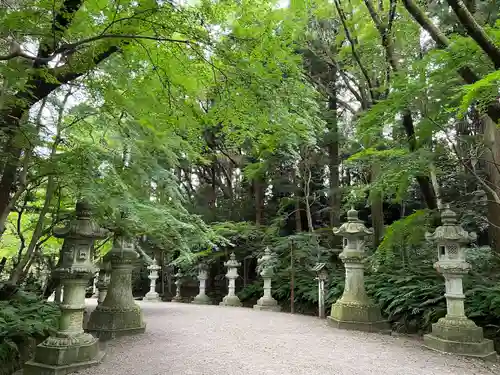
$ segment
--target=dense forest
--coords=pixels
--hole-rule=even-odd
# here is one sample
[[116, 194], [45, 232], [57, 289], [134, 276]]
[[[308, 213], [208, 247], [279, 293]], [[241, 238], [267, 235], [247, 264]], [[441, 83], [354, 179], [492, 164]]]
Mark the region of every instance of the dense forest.
[[[61, 241], [52, 236], [52, 229], [68, 220], [78, 198], [90, 200], [100, 224], [110, 230], [118, 227], [136, 237], [144, 250], [156, 255], [163, 265], [194, 273], [200, 257], [217, 262], [233, 251], [253, 267], [267, 245], [278, 255], [278, 270], [273, 281], [275, 299], [297, 312], [314, 312], [318, 297], [313, 265], [325, 261], [329, 276], [326, 288], [328, 307], [343, 291], [344, 268], [337, 256], [342, 243], [330, 230], [345, 221], [347, 211], [353, 206], [374, 233], [369, 243], [365, 287], [397, 331], [423, 334], [446, 310], [443, 279], [432, 266], [436, 259], [435, 245], [426, 242], [424, 234], [439, 225], [439, 211], [447, 204], [459, 214], [461, 226], [479, 236], [467, 251], [472, 270], [465, 280], [467, 315], [484, 328], [487, 337], [500, 337], [500, 262], [500, 100], [500, 3], [489, 0], [290, 0], [191, 1], [157, 0], [5, 0], [0, 3], [0, 248], [2, 279], [0, 326], [7, 343], [0, 351], [3, 358], [19, 354], [16, 343], [30, 335], [47, 335], [55, 309], [35, 295], [50, 295], [54, 287], [48, 275], [57, 262]], [[263, 291], [260, 280], [238, 289], [241, 300], [252, 299]], [[110, 249], [109, 238], [96, 244], [97, 259]], [[117, 220], [126, 211], [128, 220]]]

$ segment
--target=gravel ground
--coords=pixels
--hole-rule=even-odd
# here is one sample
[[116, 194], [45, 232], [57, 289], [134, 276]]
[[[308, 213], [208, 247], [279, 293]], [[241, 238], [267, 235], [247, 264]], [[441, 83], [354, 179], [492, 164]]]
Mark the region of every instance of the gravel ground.
[[204, 306], [176, 303], [155, 303], [139, 302], [143, 309], [147, 325], [145, 334], [121, 338], [109, 343], [105, 360], [100, 366], [81, 371], [80, 375], [244, 375], [248, 374], [263, 375], [426, 375], [482, 375], [499, 374], [500, 366], [487, 362], [472, 360], [434, 352], [421, 347], [421, 342], [407, 338], [340, 330], [326, 326], [326, 322], [313, 317], [260, 311], [250, 309], [213, 306]]

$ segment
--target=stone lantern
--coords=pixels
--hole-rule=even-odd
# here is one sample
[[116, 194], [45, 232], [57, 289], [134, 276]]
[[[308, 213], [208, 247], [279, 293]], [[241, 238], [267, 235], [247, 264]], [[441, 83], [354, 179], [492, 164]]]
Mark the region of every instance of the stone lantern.
[[340, 228], [333, 228], [333, 234], [343, 237], [343, 251], [339, 256], [344, 264], [346, 273], [344, 291], [342, 297], [332, 305], [331, 314], [328, 318], [329, 323], [336, 328], [369, 331], [389, 331], [390, 327], [388, 323], [382, 319], [380, 307], [374, 303], [366, 294], [364, 282], [365, 236], [372, 234], [372, 230], [368, 229], [358, 217], [358, 212], [352, 208], [347, 214], [347, 222], [343, 224]]
[[85, 309], [85, 300], [86, 286], [96, 270], [92, 261], [93, 257], [92, 251], [94, 240], [105, 238], [109, 232], [101, 228], [91, 220], [91, 210], [89, 204], [83, 200], [76, 204], [76, 218], [70, 221], [67, 227], [54, 230], [54, 236], [64, 239], [59, 266], [54, 271], [54, 276], [60, 280], [64, 288], [63, 300], [60, 305], [61, 313], [57, 334], [48, 338], [37, 346], [33, 360], [27, 362], [24, 367], [24, 375], [55, 374], [67, 374], [97, 364], [105, 354], [99, 350], [98, 340], [90, 334], [83, 332], [83, 313]]
[[211, 304], [211, 300], [206, 294], [206, 281], [208, 278], [208, 265], [203, 262], [199, 264], [198, 269], [199, 290], [198, 295], [194, 297], [193, 301], [190, 303], [197, 304], [202, 304], [207, 305]]
[[156, 291], [156, 281], [158, 278], [158, 272], [161, 268], [161, 267], [157, 265], [157, 263], [156, 259], [153, 259], [152, 264], [147, 267], [147, 268], [150, 272], [151, 273], [147, 276], [150, 280], [150, 288], [149, 292], [145, 294], [144, 300], [147, 301], [156, 302], [160, 301], [159, 296], [159, 295]]
[[476, 234], [465, 231], [457, 222], [457, 214], [447, 207], [441, 214], [442, 226], [437, 227], [434, 233], [425, 233], [426, 240], [437, 243], [438, 260], [434, 265], [435, 269], [445, 277], [445, 294], [447, 305], [447, 314], [436, 323], [432, 324], [432, 332], [424, 336], [424, 343], [426, 347], [435, 350], [467, 356], [494, 359], [496, 355], [492, 340], [484, 339], [482, 328], [477, 326], [474, 322], [465, 316], [464, 303], [465, 297], [463, 293], [462, 280], [470, 268], [470, 264], [466, 262], [465, 245], [476, 239]]
[[312, 269], [316, 274], [316, 278], [314, 279], [318, 281], [318, 316], [323, 319], [325, 316], [325, 293], [324, 284], [328, 277], [327, 272], [325, 268], [326, 264], [324, 263], [317, 263]]
[[98, 304], [101, 304], [104, 300], [106, 296], [110, 280], [111, 266], [110, 262], [101, 262], [99, 266], [99, 271], [96, 286], [98, 290], [97, 301]]
[[173, 276], [177, 280], [173, 283], [176, 285], [176, 294], [172, 299], [173, 302], [182, 302], [181, 288], [183, 283], [183, 279], [184, 275], [180, 269], [179, 269], [177, 273]]
[[258, 271], [263, 278], [264, 282], [264, 295], [258, 300], [256, 305], [253, 306], [254, 309], [260, 310], [277, 311], [281, 311], [281, 307], [279, 306], [277, 302], [272, 296], [271, 282], [274, 272], [275, 258], [270, 249], [266, 247], [264, 254], [261, 258], [258, 259]]
[[87, 326], [87, 330], [93, 333], [100, 338], [105, 340], [121, 336], [130, 335], [144, 332], [146, 326], [144, 322], [141, 308], [135, 302], [132, 292], [132, 271], [135, 263], [139, 256], [135, 249], [132, 241], [125, 235], [116, 233], [113, 243], [112, 249], [105, 255], [104, 260], [111, 262], [111, 274], [109, 286], [105, 299], [91, 314]]
[[234, 252], [230, 256], [230, 260], [229, 260], [223, 264], [227, 269], [226, 277], [228, 280], [228, 293], [219, 304], [221, 306], [230, 306], [241, 307], [242, 304], [238, 297], [235, 293], [235, 280], [239, 277], [238, 273], [237, 268], [241, 266], [241, 263], [237, 261]]

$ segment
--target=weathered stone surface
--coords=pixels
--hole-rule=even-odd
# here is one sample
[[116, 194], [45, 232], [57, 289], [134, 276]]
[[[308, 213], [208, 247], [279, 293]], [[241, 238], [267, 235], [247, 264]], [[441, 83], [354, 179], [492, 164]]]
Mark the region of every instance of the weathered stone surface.
[[237, 295], [227, 295], [223, 298], [222, 302], [219, 303], [220, 306], [225, 306], [240, 307], [243, 305]]
[[343, 224], [340, 228], [333, 228], [334, 235], [339, 235], [344, 237], [343, 246], [343, 252], [339, 255], [345, 266], [346, 274], [344, 291], [342, 297], [332, 305], [331, 314], [328, 320], [329, 324], [338, 328], [368, 331], [380, 331], [385, 332], [390, 331], [390, 326], [387, 322], [383, 320], [379, 306], [372, 302], [366, 293], [364, 283], [364, 268], [365, 248], [364, 237], [372, 233], [358, 218], [358, 214], [356, 210], [352, 209], [348, 212], [348, 222]]
[[432, 325], [432, 332], [424, 337], [424, 346], [434, 350], [466, 356], [477, 357], [488, 359], [496, 359], [493, 341], [484, 339], [482, 328], [477, 326], [474, 322], [465, 316], [463, 287], [462, 280], [471, 267], [466, 261], [464, 245], [476, 238], [475, 233], [467, 233], [457, 222], [456, 214], [447, 207], [442, 213], [442, 226], [436, 228], [434, 233], [426, 233], [426, 240], [437, 242], [438, 252], [438, 260], [434, 265], [437, 271], [443, 275], [446, 281], [445, 283], [447, 307], [447, 315]]
[[242, 304], [238, 297], [235, 293], [235, 280], [239, 277], [238, 273], [237, 268], [241, 266], [241, 263], [237, 261], [234, 253], [231, 253], [230, 258], [224, 265], [227, 269], [226, 277], [229, 282], [228, 289], [228, 293], [219, 304], [221, 306], [226, 306], [241, 307]]
[[331, 314], [328, 318], [328, 324], [336, 328], [358, 330], [370, 332], [374, 332], [378, 331], [384, 333], [389, 333], [391, 329], [389, 323], [382, 318], [379, 306], [374, 304], [368, 304], [344, 302], [340, 300], [333, 304]]
[[133, 263], [138, 257], [138, 253], [135, 251], [132, 243], [128, 241], [122, 236], [116, 236], [114, 242], [112, 250], [106, 255], [105, 260], [110, 260], [112, 269], [110, 282], [107, 294], [105, 300], [100, 304], [96, 308], [91, 314], [87, 326], [87, 331], [92, 333], [102, 339], [111, 339], [120, 336], [140, 333], [144, 333], [146, 325], [143, 320], [142, 311], [139, 306], [135, 303], [132, 292], [132, 275]]
[[85, 290], [88, 282], [96, 270], [92, 262], [93, 257], [92, 250], [95, 238], [103, 238], [109, 233], [99, 227], [90, 219], [90, 207], [84, 202], [78, 202], [76, 208], [76, 219], [71, 221], [67, 228], [55, 230], [53, 235], [64, 239], [59, 265], [54, 272], [55, 276], [60, 280], [64, 290], [63, 300], [60, 304], [61, 313], [58, 330], [55, 336], [49, 337], [36, 347], [34, 359], [26, 363], [23, 370], [25, 375], [63, 375], [99, 363], [104, 354], [101, 350], [95, 337], [83, 332], [83, 315], [85, 308]]

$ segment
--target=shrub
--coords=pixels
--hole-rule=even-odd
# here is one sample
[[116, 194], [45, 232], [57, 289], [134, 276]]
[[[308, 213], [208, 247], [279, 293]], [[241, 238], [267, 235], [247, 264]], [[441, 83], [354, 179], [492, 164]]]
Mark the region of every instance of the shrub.
[[34, 294], [19, 291], [8, 300], [0, 301], [0, 374], [9, 374], [18, 369], [29, 355], [28, 351], [33, 348], [33, 344], [41, 341], [55, 331], [60, 311], [56, 304], [42, 300]]

